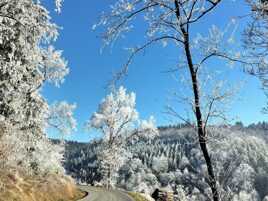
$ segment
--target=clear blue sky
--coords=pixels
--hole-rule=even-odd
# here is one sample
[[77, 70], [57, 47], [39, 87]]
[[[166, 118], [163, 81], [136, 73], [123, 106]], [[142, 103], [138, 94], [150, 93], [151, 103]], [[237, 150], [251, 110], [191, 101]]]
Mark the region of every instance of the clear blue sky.
[[[84, 131], [83, 128], [84, 123], [97, 108], [98, 104], [107, 92], [105, 88], [107, 83], [111, 78], [111, 73], [122, 66], [126, 60], [127, 52], [123, 49], [135, 44], [143, 39], [143, 28], [142, 24], [137, 25], [135, 32], [130, 34], [127, 40], [123, 40], [119, 42], [112, 48], [108, 48], [101, 55], [100, 50], [102, 43], [97, 33], [91, 31], [91, 27], [97, 20], [103, 10], [107, 10], [109, 5], [113, 0], [65, 0], [61, 15], [54, 13], [54, 5], [52, 0], [43, 0], [44, 3], [51, 12], [53, 19], [58, 25], [62, 27], [59, 38], [55, 45], [59, 49], [64, 50], [64, 57], [69, 61], [70, 73], [66, 78], [65, 83], [59, 88], [52, 87], [48, 85], [44, 87], [43, 92], [50, 104], [55, 101], [66, 100], [71, 103], [76, 103], [78, 107], [74, 114], [79, 124], [78, 131], [68, 139], [82, 141], [87, 141], [94, 135]], [[156, 46], [138, 57], [132, 65], [128, 76], [123, 83], [128, 90], [133, 91], [137, 94], [137, 108], [142, 118], [147, 118], [151, 115], [155, 116], [158, 125], [164, 125], [170, 123], [163, 111], [170, 93], [178, 88], [178, 82], [174, 81], [171, 75], [161, 72], [174, 66], [178, 56], [178, 52], [174, 47], [170, 46], [164, 49]], [[246, 124], [264, 120], [268, 120], [267, 116], [263, 115], [260, 111], [266, 100], [258, 80], [246, 75], [240, 70], [235, 70], [229, 78], [231, 81], [238, 80], [246, 80], [246, 83], [242, 89], [236, 101], [232, 105], [230, 114], [235, 117], [236, 116]], [[206, 18], [201, 24], [195, 27], [194, 32], [206, 33], [207, 27], [215, 24], [221, 27], [227, 23], [231, 16], [245, 14], [246, 8], [242, 0], [236, 0], [236, 4], [231, 0], [225, 0], [215, 13]], [[49, 136], [55, 136], [51, 132]]]

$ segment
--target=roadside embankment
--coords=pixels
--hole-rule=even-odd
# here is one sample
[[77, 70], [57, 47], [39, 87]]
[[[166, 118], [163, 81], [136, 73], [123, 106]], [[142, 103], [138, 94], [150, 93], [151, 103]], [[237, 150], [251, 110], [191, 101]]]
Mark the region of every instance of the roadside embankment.
[[23, 176], [23, 174], [16, 171], [0, 171], [0, 201], [75, 201], [80, 199], [85, 196], [85, 193], [78, 189], [70, 177], [54, 174], [47, 175], [43, 177], [37, 176]]

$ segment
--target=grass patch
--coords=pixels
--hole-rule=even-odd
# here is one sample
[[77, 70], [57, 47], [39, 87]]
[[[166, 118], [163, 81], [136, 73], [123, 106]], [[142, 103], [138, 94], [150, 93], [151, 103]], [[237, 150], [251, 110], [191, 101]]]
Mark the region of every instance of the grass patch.
[[37, 177], [39, 176], [28, 177], [23, 174], [17, 172], [1, 171], [0, 169], [0, 201], [76, 201], [84, 197], [86, 193], [77, 188], [72, 179], [63, 175], [58, 175], [54, 174], [48, 175], [45, 177]]
[[146, 199], [138, 193], [134, 192], [129, 192], [128, 194], [136, 201], [149, 201]]

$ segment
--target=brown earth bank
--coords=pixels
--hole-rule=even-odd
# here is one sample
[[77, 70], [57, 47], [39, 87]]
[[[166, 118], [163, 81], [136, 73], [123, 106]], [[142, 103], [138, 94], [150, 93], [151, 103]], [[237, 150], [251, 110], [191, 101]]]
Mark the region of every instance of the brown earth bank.
[[51, 174], [44, 176], [24, 176], [16, 171], [0, 171], [0, 201], [76, 201], [84, 197], [85, 193], [78, 189], [71, 178], [66, 176], [55, 174]]

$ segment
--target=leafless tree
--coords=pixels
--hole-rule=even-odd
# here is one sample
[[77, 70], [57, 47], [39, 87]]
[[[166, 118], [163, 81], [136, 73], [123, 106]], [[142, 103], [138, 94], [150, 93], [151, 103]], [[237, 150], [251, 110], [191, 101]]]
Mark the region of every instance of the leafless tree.
[[[195, 126], [198, 136], [198, 141], [206, 163], [208, 176], [207, 182], [212, 192], [212, 197], [214, 201], [219, 201], [220, 197], [212, 161], [207, 147], [208, 137], [208, 128], [209, 122], [213, 117], [226, 118], [222, 115], [218, 104], [232, 94], [227, 91], [220, 90], [221, 83], [216, 83], [215, 87], [210, 90], [210, 94], [204, 96], [201, 90], [202, 86], [201, 77], [207, 75], [205, 69], [210, 59], [222, 59], [231, 62], [241, 62], [250, 65], [247, 61], [242, 61], [239, 54], [230, 53], [226, 46], [222, 44], [225, 38], [225, 32], [220, 31], [217, 27], [212, 27], [207, 37], [200, 36], [194, 39], [193, 36], [194, 32], [192, 28], [194, 24], [201, 23], [210, 13], [214, 11], [221, 2], [221, 0], [119, 0], [111, 8], [111, 13], [103, 15], [99, 23], [93, 27], [95, 29], [98, 25], [102, 26], [105, 30], [102, 35], [105, 45], [109, 45], [115, 41], [122, 35], [135, 27], [133, 21], [138, 20], [142, 17], [147, 26], [146, 42], [143, 44], [130, 49], [131, 53], [123, 69], [116, 76], [114, 80], [120, 79], [123, 75], [127, 74], [128, 68], [135, 56], [156, 43], [160, 42], [164, 47], [169, 42], [173, 42], [178, 49], [178, 53], [182, 51], [185, 61], [184, 69], [187, 69], [188, 80], [191, 85], [192, 97], [190, 100], [195, 120]], [[173, 110], [169, 110], [172, 114], [179, 115]], [[208, 101], [203, 101], [202, 97], [206, 97]], [[170, 71], [176, 71], [179, 69], [173, 69]], [[231, 44], [232, 35], [229, 41]], [[184, 119], [181, 115], [179, 118]]]

